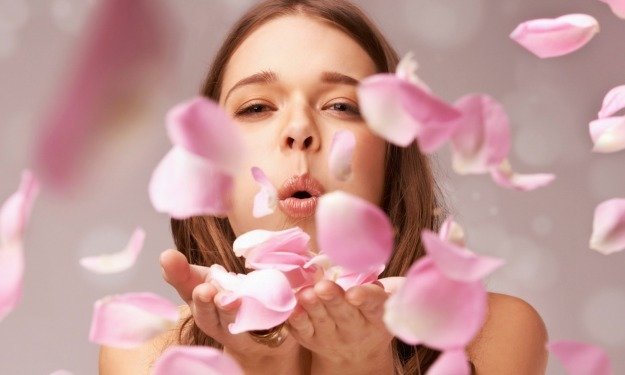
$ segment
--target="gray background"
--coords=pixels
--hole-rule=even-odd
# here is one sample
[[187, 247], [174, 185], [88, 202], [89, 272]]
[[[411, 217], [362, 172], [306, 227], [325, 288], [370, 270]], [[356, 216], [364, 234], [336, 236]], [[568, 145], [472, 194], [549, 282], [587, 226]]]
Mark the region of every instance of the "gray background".
[[[555, 172], [558, 177], [553, 186], [527, 194], [497, 188], [487, 176], [459, 177], [450, 170], [448, 148], [438, 152], [441, 179], [459, 222], [466, 228], [473, 251], [506, 257], [508, 264], [488, 278], [489, 289], [519, 296], [534, 305], [545, 321], [551, 338], [584, 340], [604, 346], [611, 357], [617, 373], [625, 373], [623, 358], [625, 346], [625, 298], [623, 265], [625, 253], [604, 256], [588, 249], [594, 207], [605, 199], [624, 196], [623, 153], [593, 154], [586, 124], [595, 118], [606, 91], [625, 82], [625, 21], [614, 16], [606, 5], [594, 0], [444, 0], [356, 1], [371, 15], [400, 52], [415, 51], [420, 65], [419, 74], [438, 94], [451, 101], [468, 92], [485, 92], [502, 101], [512, 119], [512, 164], [521, 172]], [[92, 374], [97, 372], [97, 346], [87, 341], [93, 301], [105, 295], [133, 291], [150, 291], [178, 300], [161, 278], [157, 255], [172, 244], [166, 217], [153, 211], [146, 192], [151, 171], [169, 147], [161, 118], [169, 106], [195, 95], [213, 54], [232, 23], [252, 1], [168, 0], [173, 16], [179, 17], [185, 28], [175, 87], [165, 94], [164, 105], [152, 115], [153, 122], [114, 141], [114, 151], [94, 161], [83, 185], [72, 198], [57, 197], [44, 191], [36, 203], [26, 240], [26, 268], [24, 297], [19, 307], [0, 324], [0, 374], [46, 374], [63, 367], [77, 374]], [[29, 164], [39, 114], [54, 91], [72, 48], [95, 0], [0, 0], [0, 200], [16, 190], [20, 171]], [[507, 37], [518, 23], [535, 18], [554, 17], [569, 13], [587, 13], [599, 19], [602, 31], [585, 48], [564, 58], [538, 60]], [[79, 267], [79, 257], [120, 250], [137, 224], [147, 231], [146, 247], [134, 269], [116, 276], [95, 276]], [[562, 367], [552, 358], [549, 365], [549, 373], [560, 374]]]

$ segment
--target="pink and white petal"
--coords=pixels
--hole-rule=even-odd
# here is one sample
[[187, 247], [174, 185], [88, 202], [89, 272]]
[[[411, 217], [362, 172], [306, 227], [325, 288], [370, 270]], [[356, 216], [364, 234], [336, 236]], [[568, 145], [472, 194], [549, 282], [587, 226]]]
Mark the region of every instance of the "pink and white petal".
[[619, 198], [615, 198], [600, 203], [595, 209], [594, 214], [592, 235], [589, 244], [590, 248], [606, 255], [625, 249], [625, 199]]
[[417, 139], [420, 151], [423, 153], [429, 154], [433, 153], [443, 146], [445, 142], [449, 140], [454, 133], [458, 124], [456, 121], [448, 121], [439, 123], [431, 122], [423, 125]]
[[625, 0], [599, 0], [609, 5], [613, 13], [620, 18], [625, 19]]
[[406, 279], [405, 277], [401, 276], [396, 276], [394, 277], [390, 277], [382, 278], [378, 280], [383, 286], [386, 292], [390, 294], [392, 294], [396, 292], [405, 283]]
[[619, 117], [607, 117], [592, 121], [589, 125], [589, 129], [592, 141], [594, 142], [593, 152], [604, 153], [609, 153], [619, 151], [625, 149], [625, 116], [621, 116]]
[[426, 229], [421, 232], [421, 239], [428, 255], [435, 263], [443, 274], [453, 280], [465, 282], [475, 282], [487, 276], [495, 270], [503, 265], [504, 261], [502, 259], [485, 256], [479, 256], [465, 248], [444, 241], [435, 233]]
[[189, 346], [183, 346], [178, 345], [167, 348], [159, 357], [154, 364], [151, 375], [194, 375], [198, 374], [213, 375], [219, 375], [223, 374], [234, 375], [243, 375], [244, 373], [237, 361], [222, 351], [211, 347]]
[[418, 68], [418, 64], [415, 58], [414, 53], [408, 52], [399, 62], [396, 68], [395, 73], [397, 77], [405, 80], [420, 87], [427, 92], [431, 93], [432, 91], [418, 76], [416, 72]]
[[465, 235], [464, 230], [460, 225], [453, 220], [453, 216], [448, 216], [443, 223], [442, 223], [438, 233], [439, 238], [449, 243], [451, 243], [461, 247], [465, 247], [466, 243]]
[[89, 337], [90, 341], [98, 344], [121, 348], [134, 348], [151, 339], [174, 326], [179, 317], [178, 309], [174, 304], [163, 298], [151, 293], [130, 293], [121, 295], [108, 296], [95, 302]]
[[133, 233], [127, 245], [122, 251], [115, 253], [96, 256], [85, 257], [80, 260], [80, 264], [85, 268], [93, 272], [103, 274], [110, 274], [124, 271], [132, 267], [135, 263], [143, 247], [145, 238], [145, 231], [141, 228], [137, 227]]
[[176, 19], [162, 1], [142, 0], [131, 1], [119, 0], [99, 1], [82, 35], [84, 36], [69, 62], [59, 90], [53, 95], [40, 127], [38, 144], [34, 150], [38, 173], [44, 182], [59, 189], [67, 188], [75, 183], [81, 171], [87, 166], [93, 145], [122, 128], [152, 122], [149, 118], [169, 86], [175, 83], [171, 73], [175, 68], [180, 38], [180, 29]]
[[[613, 115], [619, 111], [625, 108], [625, 85], [620, 85], [610, 90], [606, 95], [603, 100], [602, 107], [598, 114], [598, 119], [609, 117]], [[624, 11], [625, 13], [625, 1], [620, 1], [623, 5]]]
[[259, 167], [252, 167], [251, 172], [254, 179], [260, 186], [260, 190], [255, 196], [253, 206], [253, 216], [257, 218], [268, 215], [274, 212], [278, 201], [277, 190]]
[[299, 227], [293, 227], [288, 229], [279, 231], [260, 230], [260, 229], [247, 232], [237, 237], [233, 243], [233, 250], [235, 255], [247, 258], [254, 258], [262, 253], [279, 252], [289, 252], [304, 256], [309, 256], [309, 251], [308, 244], [310, 240], [310, 236]]
[[0, 321], [2, 321], [10, 312], [14, 310], [21, 300], [23, 291], [24, 257], [22, 245], [21, 241], [11, 241], [4, 244], [0, 245], [0, 271]]
[[563, 365], [569, 375], [585, 375], [589, 374], [598, 375], [610, 375], [614, 374], [610, 360], [604, 350], [597, 346], [575, 341], [560, 340], [547, 343], [547, 349], [558, 358]]
[[595, 34], [599, 32], [599, 25], [596, 19], [591, 16], [584, 14], [571, 14], [552, 19], [537, 19], [524, 22], [517, 26], [509, 37], [540, 58], [547, 58], [565, 55], [575, 51], [581, 48], [591, 40]]
[[359, 197], [340, 191], [334, 191], [320, 197], [315, 217], [317, 233], [317, 241], [321, 250], [334, 264], [355, 272], [367, 272], [372, 269], [386, 264], [392, 252], [394, 231], [389, 219], [379, 207]]
[[417, 261], [409, 270], [404, 283], [385, 303], [385, 311], [383, 319], [390, 332], [403, 341], [412, 345], [421, 344], [444, 351], [463, 348], [468, 344], [479, 330], [484, 321], [487, 309], [487, 293], [481, 282], [460, 282], [449, 279], [436, 266], [432, 259], [427, 256]]
[[[355, 286], [372, 283], [378, 280], [378, 276], [383, 272], [385, 268], [384, 266], [381, 266], [376, 269], [373, 269], [367, 272], [352, 272], [342, 269], [341, 270], [340, 275], [332, 280], [343, 289], [347, 290]], [[335, 267], [340, 269], [342, 267]]]
[[547, 173], [531, 174], [518, 174], [512, 171], [511, 167], [508, 161], [506, 159], [500, 166], [491, 169], [490, 173], [493, 181], [498, 185], [505, 188], [512, 189], [525, 192], [534, 190], [548, 185], [556, 179], [555, 175]]
[[66, 370], [60, 369], [62, 370], [57, 370], [49, 374], [50, 375], [73, 375], [73, 373], [67, 370]]
[[297, 269], [303, 268], [306, 263], [310, 260], [310, 256], [299, 254], [287, 251], [274, 251], [272, 252], [268, 252], [260, 253], [252, 259], [246, 259], [246, 267], [256, 269], [276, 269], [285, 272], [291, 271]]
[[175, 218], [182, 219], [193, 216], [206, 215], [225, 216], [232, 205], [232, 192], [235, 180], [231, 174], [219, 168], [205, 159], [193, 154], [178, 146], [174, 146], [161, 161], [153, 173], [149, 187], [150, 199], [156, 211], [166, 213]]
[[243, 140], [240, 132], [226, 112], [215, 102], [207, 98], [200, 96], [174, 106], [167, 114], [166, 119], [168, 135], [173, 144], [184, 148], [188, 151], [204, 158], [223, 169], [236, 173], [241, 166], [245, 150]]
[[455, 107], [462, 113], [462, 117], [457, 121], [451, 140], [452, 144], [452, 162], [454, 170], [460, 174], [480, 174], [487, 173], [490, 168], [499, 164], [507, 157], [510, 149], [510, 132], [509, 119], [502, 105], [488, 95], [482, 94], [469, 94], [462, 97], [455, 102]]
[[340, 130], [334, 133], [329, 156], [329, 168], [331, 173], [337, 180], [346, 181], [351, 175], [352, 168], [351, 168], [353, 152], [356, 144], [356, 140], [354, 134], [348, 130]]
[[472, 372], [469, 367], [469, 360], [463, 349], [458, 349], [454, 350], [449, 350], [442, 353], [426, 373], [426, 375], [468, 375]]
[[7, 198], [0, 207], [0, 244], [4, 244], [14, 241], [21, 241], [32, 210], [32, 206], [40, 191], [40, 184], [30, 170], [23, 170], [21, 176], [21, 180], [17, 191]]

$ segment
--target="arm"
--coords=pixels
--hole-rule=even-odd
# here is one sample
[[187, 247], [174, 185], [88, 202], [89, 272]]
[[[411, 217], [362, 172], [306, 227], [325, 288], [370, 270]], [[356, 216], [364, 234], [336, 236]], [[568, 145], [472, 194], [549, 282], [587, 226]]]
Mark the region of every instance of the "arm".
[[547, 352], [545, 347], [547, 340], [547, 331], [541, 318], [534, 308], [524, 301], [518, 298], [502, 294], [490, 293], [489, 298], [489, 312], [485, 323], [478, 335], [470, 344], [467, 349], [469, 357], [475, 366], [477, 373], [481, 375], [500, 374], [545, 374], [547, 362]]

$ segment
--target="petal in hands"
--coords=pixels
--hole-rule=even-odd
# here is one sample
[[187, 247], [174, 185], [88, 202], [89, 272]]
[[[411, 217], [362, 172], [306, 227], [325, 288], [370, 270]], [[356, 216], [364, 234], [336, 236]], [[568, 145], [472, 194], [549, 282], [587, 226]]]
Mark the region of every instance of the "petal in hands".
[[153, 365], [152, 375], [170, 375], [174, 374], [183, 375], [201, 374], [214, 375], [220, 374], [237, 375], [244, 375], [243, 371], [236, 361], [222, 351], [211, 347], [185, 346], [173, 346], [165, 350]]
[[492, 180], [498, 185], [505, 188], [525, 192], [534, 190], [548, 185], [555, 180], [555, 175], [547, 173], [529, 174], [518, 174], [513, 171], [508, 160], [506, 159], [498, 167], [491, 168], [490, 172]]
[[594, 214], [592, 235], [590, 240], [589, 247], [605, 255], [624, 250], [625, 248], [625, 199], [615, 198], [603, 202], [596, 207]]
[[268, 215], [274, 212], [278, 201], [278, 195], [277, 190], [261, 169], [257, 167], [252, 167], [251, 172], [254, 179], [260, 186], [259, 192], [255, 195], [253, 207], [253, 216], [257, 218]]
[[98, 344], [120, 348], [132, 348], [140, 345], [174, 326], [179, 317], [178, 309], [174, 304], [163, 298], [151, 293], [128, 293], [128, 294], [108, 296], [95, 302], [89, 337], [90, 341]]
[[617, 117], [607, 117], [595, 120], [589, 123], [589, 127], [590, 135], [594, 145], [592, 152], [603, 153], [609, 153], [619, 151], [625, 149], [625, 116], [619, 116]]
[[558, 358], [563, 365], [569, 375], [585, 375], [589, 374], [598, 375], [610, 375], [614, 374], [611, 363], [604, 350], [596, 346], [580, 342], [560, 340], [562, 341], [553, 341], [547, 344], [547, 349]]
[[540, 58], [547, 58], [565, 55], [575, 51], [581, 48], [590, 41], [599, 30], [599, 25], [596, 19], [591, 16], [584, 14], [571, 14], [552, 19], [537, 19], [524, 22], [519, 25], [510, 35], [512, 39]]
[[80, 259], [80, 264], [85, 268], [93, 272], [103, 274], [109, 274], [121, 272], [130, 268], [134, 265], [138, 256], [142, 250], [145, 238], [145, 231], [141, 228], [136, 228], [125, 248], [121, 251], [117, 253], [86, 257]]
[[353, 151], [356, 144], [355, 136], [350, 130], [340, 130], [334, 134], [331, 146], [329, 158], [329, 168], [331, 173], [337, 180], [346, 181], [351, 175], [352, 167], [351, 169]]

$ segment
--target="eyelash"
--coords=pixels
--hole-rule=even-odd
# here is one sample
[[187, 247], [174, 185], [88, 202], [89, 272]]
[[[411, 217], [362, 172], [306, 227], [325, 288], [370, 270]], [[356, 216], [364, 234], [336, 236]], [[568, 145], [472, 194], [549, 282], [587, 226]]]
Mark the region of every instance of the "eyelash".
[[[266, 111], [262, 111], [263, 108], [268, 108], [269, 106], [265, 104], [261, 103], [253, 103], [235, 112], [235, 117], [246, 117], [262, 115], [261, 114]], [[337, 112], [343, 112], [347, 113], [351, 116], [360, 116], [359, 108], [355, 106], [346, 102], [338, 102], [336, 103], [332, 103], [330, 107], [334, 107], [338, 105], [342, 105], [346, 107], [346, 110]], [[255, 106], [256, 108], [261, 107], [261, 112], [254, 111]]]

